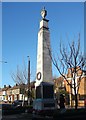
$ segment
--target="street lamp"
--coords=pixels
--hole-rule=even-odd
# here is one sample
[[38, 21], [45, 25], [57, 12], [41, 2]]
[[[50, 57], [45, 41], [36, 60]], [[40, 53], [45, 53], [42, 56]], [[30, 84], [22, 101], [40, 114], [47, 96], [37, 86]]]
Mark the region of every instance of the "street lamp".
[[30, 95], [30, 57], [28, 56], [27, 55], [28, 59], [28, 83], [27, 81], [28, 89], [28, 103], [30, 103], [29, 97]]
[[28, 86], [30, 89], [30, 57], [28, 56], [27, 55], [28, 59]]
[[0, 61], [2, 63], [7, 63], [7, 61]]

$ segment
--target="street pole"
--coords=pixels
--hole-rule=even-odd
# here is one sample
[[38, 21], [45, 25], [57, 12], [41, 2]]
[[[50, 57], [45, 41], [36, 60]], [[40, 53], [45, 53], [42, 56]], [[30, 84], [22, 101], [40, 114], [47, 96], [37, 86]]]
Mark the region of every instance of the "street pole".
[[8, 63], [5, 61], [0, 61], [2, 63]]
[[[0, 61], [0, 66], [1, 76], [1, 80], [2, 78], [2, 64], [7, 63], [7, 61]], [[2, 85], [2, 81], [0, 81], [0, 87]], [[5, 100], [7, 100], [6, 95], [5, 96]], [[3, 99], [3, 98], [2, 97], [2, 99]]]
[[28, 59], [28, 80], [27, 84], [28, 88], [28, 104], [30, 104], [30, 98], [29, 100], [30, 96], [30, 57], [28, 56], [27, 55]]

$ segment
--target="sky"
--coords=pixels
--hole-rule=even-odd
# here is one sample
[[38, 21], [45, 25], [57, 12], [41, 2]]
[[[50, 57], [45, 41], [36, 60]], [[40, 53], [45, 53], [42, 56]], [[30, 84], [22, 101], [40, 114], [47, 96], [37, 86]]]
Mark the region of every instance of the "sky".
[[[34, 80], [36, 76], [37, 48], [37, 44], [39, 27], [39, 23], [41, 19], [40, 11], [41, 11], [44, 6], [47, 11], [47, 15], [46, 17], [49, 21], [50, 38], [51, 44], [52, 49], [53, 53], [57, 51], [59, 47], [60, 39], [66, 45], [68, 41], [77, 40], [78, 36], [78, 33], [80, 33], [81, 39], [81, 48], [83, 51], [84, 41], [84, 3], [82, 2], [35, 2], [3, 2], [2, 5], [2, 59], [3, 61], [7, 61], [7, 63], [2, 63], [2, 76], [0, 71], [0, 78], [2, 81], [2, 86], [5, 85], [11, 85], [13, 86], [15, 84], [11, 76], [11, 75], [14, 71], [15, 74], [17, 68], [17, 64], [22, 69], [25, 63], [27, 69], [28, 64], [28, 60], [27, 56], [30, 56], [31, 68], [31, 81], [33, 81]], [[55, 67], [53, 66], [52, 65], [53, 76], [59, 76], [59, 74]], [[68, 35], [68, 40], [67, 38]], [[0, 65], [1, 67], [1, 63]]]

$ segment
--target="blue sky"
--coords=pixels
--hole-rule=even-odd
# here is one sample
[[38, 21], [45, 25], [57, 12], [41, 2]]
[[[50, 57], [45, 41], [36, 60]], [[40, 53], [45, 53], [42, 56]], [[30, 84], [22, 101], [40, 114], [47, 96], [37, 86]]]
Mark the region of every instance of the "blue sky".
[[[81, 45], [83, 50], [84, 40], [84, 3], [80, 2], [69, 3], [65, 2], [51, 2], [53, 3], [47, 2], [24, 2], [16, 2], [12, 3], [8, 2], [7, 3], [3, 3], [2, 10], [2, 55], [2, 59], [8, 62], [7, 64], [2, 64], [2, 87], [4, 84], [9, 85], [13, 85], [15, 84], [11, 77], [12, 72], [15, 72], [18, 64], [21, 67], [23, 67], [23, 63], [25, 62], [26, 67], [28, 63], [28, 57], [27, 59], [28, 54], [30, 56], [31, 66], [31, 80], [33, 80], [35, 78], [36, 74], [36, 67], [37, 47], [37, 43], [39, 27], [39, 23], [41, 19], [41, 17], [40, 12], [44, 5], [48, 13], [46, 17], [48, 20], [49, 18], [49, 24], [50, 34], [51, 44], [53, 52], [55, 52], [58, 50], [60, 39], [61, 39], [63, 43], [67, 44], [68, 41], [72, 41], [73, 39], [77, 40], [78, 35], [79, 31], [81, 35]], [[53, 71], [53, 77], [54, 75], [58, 76], [59, 75], [57, 70], [56, 70], [54, 66], [52, 67]], [[67, 35], [69, 39], [67, 40], [67, 36], [66, 38]]]

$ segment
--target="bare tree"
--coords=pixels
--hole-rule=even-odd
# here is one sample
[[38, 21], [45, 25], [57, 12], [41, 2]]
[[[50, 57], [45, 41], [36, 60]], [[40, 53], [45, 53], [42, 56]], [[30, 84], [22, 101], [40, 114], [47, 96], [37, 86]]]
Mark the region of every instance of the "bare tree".
[[17, 69], [15, 73], [14, 71], [11, 75], [12, 78], [15, 83], [19, 85], [20, 84], [25, 84], [27, 81], [28, 80], [27, 75], [27, 71], [25, 66], [24, 65], [23, 69], [20, 69], [18, 65], [17, 64]]
[[[51, 57], [52, 62], [56, 68], [59, 72], [61, 76], [65, 79], [68, 85], [70, 85], [71, 89], [74, 91], [75, 101], [75, 109], [77, 109], [78, 105], [77, 97], [78, 93], [79, 86], [80, 84], [81, 78], [83, 74], [83, 70], [86, 64], [86, 59], [81, 51], [80, 46], [80, 35], [79, 33], [77, 45], [74, 40], [73, 42], [72, 40], [72, 43], [68, 43], [68, 44], [67, 48], [66, 45], [62, 45], [62, 43], [60, 43], [59, 56], [58, 54], [55, 58], [54, 55], [52, 53], [51, 49], [48, 47], [50, 57]], [[68, 69], [70, 69], [71, 77], [72, 78], [70, 83], [68, 80], [67, 73]], [[79, 72], [80, 71], [82, 70], [82, 72], [80, 72], [80, 73], [78, 77], [78, 78], [77, 82], [76, 80], [77, 75]]]
[[[23, 100], [25, 99], [25, 96], [27, 96], [28, 100], [29, 103], [29, 100], [31, 97], [33, 93], [32, 94], [31, 88], [30, 81], [31, 83], [30, 78], [31, 74], [30, 69], [30, 65], [29, 67], [30, 63], [28, 63], [28, 68], [26, 68], [26, 66], [23, 62], [23, 67], [21, 69], [18, 64], [17, 67], [17, 68], [15, 72], [11, 73], [11, 78], [12, 76], [13, 81], [21, 87], [21, 86], [25, 85], [25, 89], [24, 87], [23, 92], [24, 97]], [[28, 62], [30, 62], [29, 60]], [[24, 104], [24, 101], [23, 102]]]
[[25, 64], [22, 65], [24, 65], [23, 68], [20, 68], [17, 64], [17, 67], [16, 72], [11, 73], [11, 76], [14, 82], [18, 85], [19, 85], [20, 89], [22, 86], [23, 92], [22, 90], [23, 97], [23, 101], [22, 105], [24, 105], [25, 96], [29, 97], [28, 96], [28, 86], [26, 85], [28, 80], [28, 79], [27, 75], [28, 77], [27, 70]]

